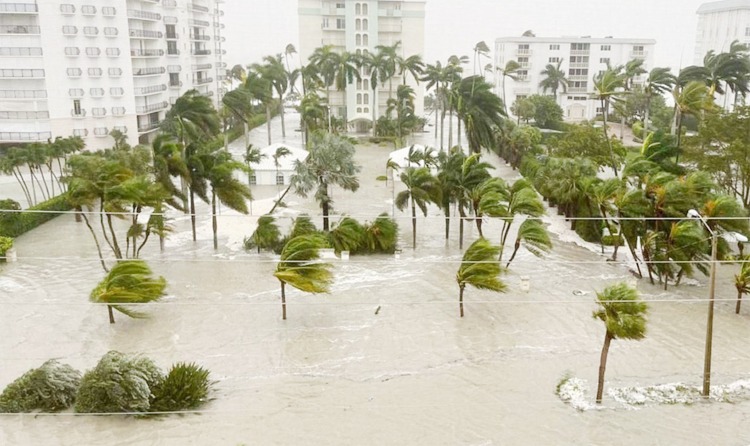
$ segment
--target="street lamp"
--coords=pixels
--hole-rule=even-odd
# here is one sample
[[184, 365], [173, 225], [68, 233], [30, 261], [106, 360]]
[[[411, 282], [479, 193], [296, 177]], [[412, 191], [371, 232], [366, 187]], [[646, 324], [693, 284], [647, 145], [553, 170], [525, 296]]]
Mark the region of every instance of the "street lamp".
[[707, 320], [706, 337], [704, 356], [704, 368], [703, 377], [702, 396], [708, 397], [710, 393], [711, 361], [712, 353], [713, 322], [716, 272], [717, 254], [717, 233], [710, 228], [699, 212], [694, 209], [690, 209], [687, 213], [688, 218], [699, 219], [707, 230], [711, 235], [711, 253], [710, 280], [709, 296]]

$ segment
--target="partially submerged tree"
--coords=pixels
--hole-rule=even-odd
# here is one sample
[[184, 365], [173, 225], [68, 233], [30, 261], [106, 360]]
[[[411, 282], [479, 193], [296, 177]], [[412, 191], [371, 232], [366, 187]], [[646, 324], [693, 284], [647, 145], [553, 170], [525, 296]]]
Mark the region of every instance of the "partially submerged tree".
[[495, 260], [499, 252], [499, 248], [492, 245], [487, 240], [480, 238], [473, 243], [465, 252], [460, 266], [455, 278], [459, 287], [459, 301], [460, 317], [464, 317], [464, 310], [463, 301], [465, 286], [470, 285], [476, 288], [498, 292], [505, 292], [506, 286], [498, 277], [501, 272], [501, 267], [499, 262]]
[[600, 360], [598, 384], [596, 399], [597, 404], [601, 403], [603, 391], [608, 352], [612, 339], [642, 340], [646, 333], [646, 316], [648, 309], [647, 304], [639, 299], [637, 290], [624, 283], [620, 283], [606, 288], [603, 292], [597, 294], [597, 299], [600, 309], [593, 313], [594, 318], [601, 320], [605, 325], [606, 332]]
[[115, 323], [113, 309], [133, 318], [144, 318], [145, 314], [127, 307], [128, 304], [141, 304], [159, 300], [165, 294], [166, 282], [163, 277], [155, 278], [147, 264], [141, 260], [128, 260], [118, 262], [90, 294], [90, 300], [95, 303], [103, 303], [107, 304], [110, 323]]
[[280, 260], [274, 273], [275, 277], [280, 281], [281, 289], [282, 319], [286, 320], [286, 284], [301, 291], [311, 293], [327, 293], [332, 282], [331, 265], [319, 261], [319, 250], [328, 247], [327, 242], [324, 237], [316, 234], [297, 237], [288, 241], [282, 250]]

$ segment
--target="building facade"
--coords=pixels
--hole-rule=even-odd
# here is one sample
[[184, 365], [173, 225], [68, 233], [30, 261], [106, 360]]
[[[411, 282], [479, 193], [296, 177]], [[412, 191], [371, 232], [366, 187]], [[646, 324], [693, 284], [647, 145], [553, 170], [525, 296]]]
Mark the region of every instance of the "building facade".
[[[509, 108], [516, 100], [535, 94], [552, 94], [548, 89], [545, 93], [539, 85], [545, 77], [542, 72], [549, 63], [555, 66], [559, 63], [568, 81], [568, 90], [558, 89], [556, 100], [563, 110], [564, 119], [570, 121], [591, 120], [602, 111], [599, 102], [592, 100], [594, 89], [593, 82], [594, 76], [607, 69], [607, 64], [614, 66], [623, 65], [633, 59], [644, 59], [644, 69], [649, 70], [653, 67], [655, 41], [647, 39], [634, 39], [575, 37], [548, 38], [542, 37], [506, 37], [495, 40], [495, 64], [497, 68], [503, 68], [509, 60], [515, 60], [522, 68], [515, 74], [516, 80], [498, 74], [495, 82], [497, 95], [505, 99]], [[642, 83], [646, 76], [640, 76], [634, 79], [635, 84]]]
[[[398, 52], [401, 57], [424, 54], [424, 35], [425, 1], [405, 0], [299, 0], [299, 15], [300, 57], [304, 65], [316, 48], [331, 44], [336, 51], [358, 54], [374, 53], [379, 45], [392, 46], [399, 42]], [[389, 97], [395, 97], [397, 86], [404, 82], [399, 74], [374, 91], [370, 87], [370, 73], [365, 67], [361, 71], [361, 80], [355, 80], [347, 87], [346, 92], [332, 92], [330, 102], [334, 114], [347, 120], [352, 130], [365, 131], [370, 128], [374, 111], [378, 117], [385, 114]], [[419, 117], [424, 115], [424, 93], [411, 76], [407, 75], [406, 83], [415, 90], [415, 112]]]
[[112, 146], [113, 141], [109, 134], [114, 129], [125, 134], [131, 144], [146, 143], [153, 137], [170, 105], [183, 93], [193, 88], [219, 102], [227, 69], [223, 63], [222, 34], [220, 0], [0, 0], [0, 137], [0, 144], [24, 143], [74, 135], [81, 136], [91, 151]]
[[[710, 51], [717, 53], [728, 52], [733, 42], [738, 41], [744, 44], [750, 45], [750, 0], [725, 0], [702, 4], [697, 12], [698, 16], [694, 61], [695, 65], [702, 66], [706, 54]], [[717, 96], [717, 103], [725, 105], [725, 108], [731, 109], [735, 102], [734, 92], [728, 91], [726, 96]]]

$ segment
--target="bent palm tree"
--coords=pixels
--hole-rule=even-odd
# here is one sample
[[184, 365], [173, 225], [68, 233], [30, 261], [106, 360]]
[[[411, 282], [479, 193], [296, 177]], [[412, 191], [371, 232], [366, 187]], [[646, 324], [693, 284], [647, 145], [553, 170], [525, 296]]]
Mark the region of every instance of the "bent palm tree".
[[460, 317], [464, 316], [463, 298], [465, 287], [470, 285], [478, 289], [484, 289], [499, 292], [505, 292], [506, 286], [498, 277], [501, 272], [501, 267], [499, 262], [495, 260], [499, 252], [499, 248], [492, 245], [486, 239], [480, 238], [473, 243], [464, 254], [461, 265], [455, 277], [459, 287], [459, 301]]
[[256, 248], [259, 254], [262, 249], [275, 250], [280, 243], [281, 235], [279, 227], [277, 226], [275, 218], [269, 215], [263, 215], [258, 220], [258, 226], [249, 239], [244, 240], [246, 249]]
[[118, 262], [90, 294], [90, 301], [96, 303], [106, 303], [108, 308], [109, 320], [111, 324], [115, 323], [113, 309], [133, 318], [144, 318], [146, 314], [122, 306], [129, 304], [139, 304], [157, 301], [165, 294], [166, 282], [163, 277], [154, 278], [148, 265], [143, 260], [127, 260]]
[[549, 252], [552, 248], [552, 243], [550, 239], [548, 231], [540, 221], [535, 219], [527, 219], [520, 225], [515, 243], [513, 253], [505, 266], [506, 270], [515, 257], [523, 241], [523, 243], [527, 250], [537, 257], [541, 257], [543, 253]]
[[419, 207], [423, 214], [427, 216], [427, 205], [429, 202], [440, 203], [440, 188], [437, 179], [431, 174], [429, 169], [425, 167], [418, 168], [408, 167], [400, 176], [401, 180], [407, 189], [399, 193], [396, 197], [395, 202], [396, 206], [399, 210], [403, 210], [411, 203], [411, 207], [413, 236], [413, 248], [416, 249], [416, 227], [417, 221], [416, 212], [416, 208]]
[[612, 339], [621, 339], [640, 340], [645, 337], [646, 329], [646, 316], [648, 309], [647, 304], [639, 299], [637, 290], [629, 287], [623, 282], [606, 288], [603, 292], [597, 294], [597, 302], [601, 308], [593, 313], [593, 317], [604, 322], [606, 330], [605, 338], [601, 354], [599, 372], [597, 393], [596, 400], [597, 404], [601, 403], [602, 398], [608, 351]]
[[282, 319], [286, 321], [286, 305], [285, 286], [289, 285], [301, 291], [311, 293], [327, 293], [332, 283], [331, 264], [319, 262], [319, 250], [328, 246], [325, 238], [319, 235], [306, 235], [290, 239], [284, 247], [274, 275], [280, 282], [281, 286]]

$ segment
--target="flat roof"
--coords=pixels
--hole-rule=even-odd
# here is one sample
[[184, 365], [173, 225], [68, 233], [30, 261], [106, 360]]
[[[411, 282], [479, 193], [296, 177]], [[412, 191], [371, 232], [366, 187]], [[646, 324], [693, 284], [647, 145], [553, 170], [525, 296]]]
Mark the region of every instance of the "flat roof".
[[729, 11], [741, 9], [750, 9], [750, 0], [723, 0], [721, 1], [711, 2], [702, 4], [697, 11], [697, 14], [707, 14], [711, 13]]
[[[652, 39], [632, 38], [617, 38], [607, 37], [599, 38], [587, 36], [540, 37], [534, 37], [516, 36], [514, 37], [501, 37], [496, 39], [496, 42], [529, 43], [584, 43], [605, 44], [609, 43], [616, 44], [637, 44], [652, 45], [656, 44], [656, 40]], [[750, 0], [745, 0], [749, 2]]]

